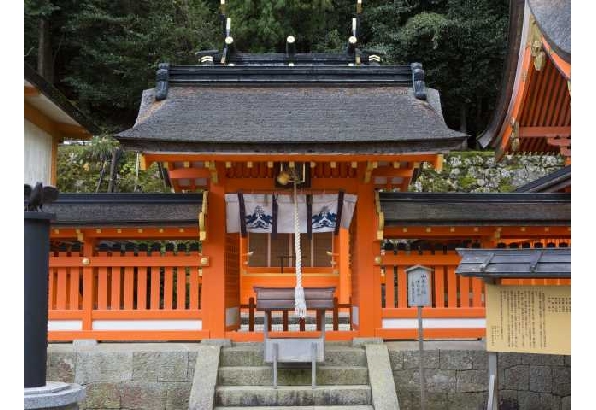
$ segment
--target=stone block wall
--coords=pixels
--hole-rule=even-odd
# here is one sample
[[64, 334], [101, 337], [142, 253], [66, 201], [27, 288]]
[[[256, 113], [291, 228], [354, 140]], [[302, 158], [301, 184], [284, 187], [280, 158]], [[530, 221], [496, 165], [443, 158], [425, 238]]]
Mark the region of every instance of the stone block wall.
[[[425, 341], [424, 366], [427, 410], [485, 410], [488, 397], [488, 356], [483, 342], [479, 341]], [[570, 356], [505, 353], [499, 353], [498, 359], [500, 410], [566, 410], [571, 408], [571, 379]], [[400, 410], [416, 410], [420, 409], [419, 361], [418, 342], [387, 342]]]
[[77, 383], [86, 387], [86, 399], [78, 405], [80, 409], [171, 410], [188, 409], [188, 401], [192, 384], [199, 343], [103, 343], [93, 346], [76, 347], [70, 344], [51, 344], [48, 348], [48, 364], [47, 379], [52, 380]]

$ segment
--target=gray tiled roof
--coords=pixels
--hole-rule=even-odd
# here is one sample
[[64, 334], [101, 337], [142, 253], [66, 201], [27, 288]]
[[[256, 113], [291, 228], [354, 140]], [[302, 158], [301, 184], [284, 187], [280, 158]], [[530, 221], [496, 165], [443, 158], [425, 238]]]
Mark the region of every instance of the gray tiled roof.
[[505, 278], [571, 278], [571, 248], [546, 248], [544, 249], [457, 249], [457, 252], [463, 257], [455, 272], [463, 276], [481, 277], [494, 279]]
[[43, 211], [56, 214], [55, 219], [51, 221], [53, 226], [99, 226], [198, 226], [198, 215], [201, 211], [202, 205], [202, 194], [152, 194], [130, 193], [97, 193], [95, 194], [60, 194], [56, 202], [44, 205]]
[[507, 193], [509, 194], [488, 193], [380, 193], [381, 210], [383, 211], [385, 226], [424, 225], [456, 225], [481, 226], [485, 225], [508, 226], [530, 226], [534, 225], [557, 226], [569, 225], [571, 221], [571, 199], [570, 194], [553, 194]]
[[528, 0], [530, 8], [542, 33], [546, 38], [550, 46], [554, 48], [558, 55], [569, 63], [571, 60], [571, 0]]

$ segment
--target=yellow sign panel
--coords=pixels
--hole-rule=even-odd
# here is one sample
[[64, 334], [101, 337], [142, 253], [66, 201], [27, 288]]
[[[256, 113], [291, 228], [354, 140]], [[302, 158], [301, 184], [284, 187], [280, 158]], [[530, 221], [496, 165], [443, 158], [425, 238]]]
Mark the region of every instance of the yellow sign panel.
[[556, 354], [571, 355], [571, 286], [499, 286], [486, 284], [487, 350], [494, 352], [510, 352]]

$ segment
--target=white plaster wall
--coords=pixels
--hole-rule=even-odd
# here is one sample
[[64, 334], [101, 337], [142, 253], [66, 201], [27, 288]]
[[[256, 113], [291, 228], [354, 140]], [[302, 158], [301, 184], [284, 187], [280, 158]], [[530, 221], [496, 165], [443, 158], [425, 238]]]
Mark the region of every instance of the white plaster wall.
[[26, 119], [24, 121], [24, 183], [33, 185], [37, 182], [42, 182], [44, 186], [50, 184], [51, 176], [52, 136], [47, 133]]

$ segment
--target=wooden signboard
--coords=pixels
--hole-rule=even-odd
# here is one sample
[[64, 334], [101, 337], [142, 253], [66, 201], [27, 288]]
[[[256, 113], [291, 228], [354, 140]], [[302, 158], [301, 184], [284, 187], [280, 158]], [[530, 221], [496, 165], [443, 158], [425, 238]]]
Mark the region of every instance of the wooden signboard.
[[407, 274], [408, 304], [409, 307], [418, 306], [431, 306], [431, 269], [418, 265], [406, 270]]
[[499, 286], [486, 284], [487, 350], [491, 352], [514, 352], [571, 355], [571, 291], [570, 286]]

